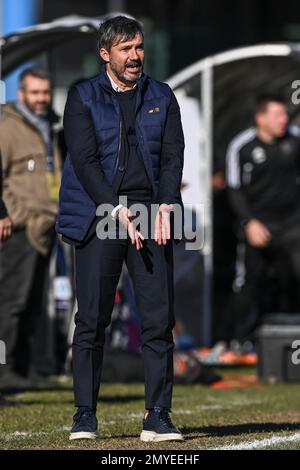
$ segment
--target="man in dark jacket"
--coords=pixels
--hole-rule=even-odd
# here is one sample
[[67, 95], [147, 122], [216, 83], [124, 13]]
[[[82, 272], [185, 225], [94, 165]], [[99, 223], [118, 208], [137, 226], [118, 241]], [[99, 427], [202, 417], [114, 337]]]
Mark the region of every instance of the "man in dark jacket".
[[[38, 384], [40, 378], [34, 369], [32, 353], [32, 340], [37, 323], [46, 313], [48, 306], [47, 292], [49, 281], [49, 264], [55, 232], [55, 225], [58, 208], [59, 187], [61, 174], [60, 157], [53, 129], [53, 114], [51, 110], [51, 82], [47, 72], [38, 68], [27, 68], [21, 73], [18, 91], [18, 101], [3, 106], [3, 115], [0, 122], [0, 151], [3, 174], [3, 199], [14, 227], [12, 238], [0, 247], [0, 337], [6, 344], [6, 366], [0, 369], [0, 388], [26, 388]], [[6, 227], [3, 236], [7, 235]]]
[[[65, 137], [69, 153], [65, 165], [60, 196], [60, 212], [56, 229], [70, 242], [76, 245], [76, 277], [78, 306], [73, 344], [73, 366], [76, 412], [70, 439], [98, 437], [96, 410], [101, 374], [105, 327], [109, 326], [118, 280], [125, 260], [134, 285], [137, 303], [141, 316], [142, 349], [145, 371], [146, 413], [143, 422], [142, 441], [182, 440], [182, 435], [170, 420], [173, 380], [173, 353], [174, 345], [172, 331], [174, 324], [172, 269], [171, 211], [176, 203], [181, 203], [180, 188], [182, 175], [184, 142], [179, 107], [174, 95], [168, 86], [143, 74], [144, 52], [142, 29], [136, 21], [123, 17], [117, 17], [102, 24], [99, 31], [99, 53], [105, 64], [98, 76], [71, 87], [66, 105], [64, 119]], [[145, 228], [137, 227], [133, 220], [133, 203], [143, 204], [147, 211], [148, 222], [151, 222], [151, 206], [156, 207], [155, 224], [151, 237]], [[115, 236], [104, 237], [100, 234], [104, 215], [102, 207], [109, 207], [109, 220], [116, 224]]]

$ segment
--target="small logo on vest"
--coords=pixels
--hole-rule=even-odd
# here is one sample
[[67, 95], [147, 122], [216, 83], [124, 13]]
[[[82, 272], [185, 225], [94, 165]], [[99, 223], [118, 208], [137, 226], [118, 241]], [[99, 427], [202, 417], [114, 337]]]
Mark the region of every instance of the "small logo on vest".
[[252, 152], [252, 157], [254, 162], [259, 164], [264, 162], [266, 159], [266, 155], [265, 150], [261, 147], [255, 147]]
[[160, 112], [160, 108], [159, 107], [155, 107], [150, 109], [149, 109], [148, 113], [156, 113]]

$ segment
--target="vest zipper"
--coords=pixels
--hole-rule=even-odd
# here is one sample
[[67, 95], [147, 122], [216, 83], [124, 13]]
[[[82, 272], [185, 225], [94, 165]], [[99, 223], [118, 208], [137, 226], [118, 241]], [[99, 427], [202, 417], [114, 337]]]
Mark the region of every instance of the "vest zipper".
[[117, 171], [119, 163], [119, 159], [121, 147], [122, 137], [122, 118], [120, 118], [119, 133], [119, 141], [117, 157], [116, 164], [116, 171]]

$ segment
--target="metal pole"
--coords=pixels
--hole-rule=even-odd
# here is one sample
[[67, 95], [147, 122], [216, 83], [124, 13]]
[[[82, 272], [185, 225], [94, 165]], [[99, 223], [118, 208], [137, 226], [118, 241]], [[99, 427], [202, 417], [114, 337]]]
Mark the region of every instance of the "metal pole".
[[203, 113], [203, 117], [204, 133], [205, 137], [204, 141], [205, 175], [205, 215], [204, 228], [205, 232], [204, 237], [204, 246], [202, 251], [204, 264], [203, 299], [203, 309], [201, 319], [202, 324], [201, 329], [203, 341], [203, 345], [210, 346], [212, 335], [211, 326], [212, 328], [212, 288], [213, 266], [213, 233], [212, 194], [212, 186], [211, 182], [212, 176], [213, 144], [213, 63], [211, 59], [207, 59], [207, 63], [201, 75], [201, 101]]
[[6, 103], [6, 87], [5, 83], [2, 79], [2, 48], [4, 41], [0, 36], [0, 121], [2, 117], [2, 105]]

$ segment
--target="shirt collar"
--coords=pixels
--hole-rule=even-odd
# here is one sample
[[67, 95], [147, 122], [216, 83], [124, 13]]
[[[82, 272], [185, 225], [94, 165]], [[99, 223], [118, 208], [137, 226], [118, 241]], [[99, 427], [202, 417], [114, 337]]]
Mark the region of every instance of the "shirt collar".
[[[125, 90], [119, 87], [113, 80], [110, 76], [108, 72], [106, 71], [108, 77], [112, 87], [114, 91], [118, 92], [122, 92], [127, 91], [129, 90]], [[137, 85], [137, 84], [136, 82], [132, 89], [134, 89]]]

